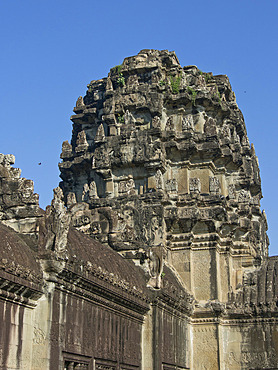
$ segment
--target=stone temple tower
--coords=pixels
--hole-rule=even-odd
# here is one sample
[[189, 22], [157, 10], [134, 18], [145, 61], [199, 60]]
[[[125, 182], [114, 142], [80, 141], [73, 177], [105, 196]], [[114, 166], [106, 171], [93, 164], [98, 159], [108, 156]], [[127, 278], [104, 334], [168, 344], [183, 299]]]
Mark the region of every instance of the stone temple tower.
[[198, 300], [219, 300], [226, 303], [230, 294], [242, 285], [243, 272], [255, 270], [268, 254], [267, 225], [265, 214], [260, 211], [261, 187], [258, 163], [253, 144], [250, 146], [242, 114], [238, 107], [227, 76], [204, 73], [195, 66], [181, 67], [174, 52], [150, 50], [142, 50], [138, 55], [124, 59], [122, 64], [111, 69], [108, 77], [90, 83], [85, 97], [78, 98], [74, 112], [72, 141], [63, 143], [60, 167], [62, 181], [61, 185], [69, 207], [78, 202], [83, 202], [73, 217], [73, 225], [146, 268], [150, 268], [145, 261], [154, 258], [151, 285], [159, 287], [163, 262], [175, 269], [185, 287]]
[[72, 140], [63, 142], [60, 167], [62, 182], [54, 191], [54, 199], [44, 212], [39, 208], [38, 195], [33, 194], [33, 182], [20, 177], [20, 170], [12, 167], [14, 156], [0, 154], [0, 369], [61, 370], [83, 369], [90, 370], [225, 370], [278, 369], [278, 256], [269, 258], [266, 215], [260, 210], [261, 188], [258, 162], [253, 145], [249, 143], [243, 117], [238, 107], [227, 76], [204, 73], [194, 66], [181, 67], [174, 51], [142, 50], [138, 55], [126, 58], [123, 63], [111, 69], [107, 77], [89, 84], [85, 97], [79, 97], [74, 110]]

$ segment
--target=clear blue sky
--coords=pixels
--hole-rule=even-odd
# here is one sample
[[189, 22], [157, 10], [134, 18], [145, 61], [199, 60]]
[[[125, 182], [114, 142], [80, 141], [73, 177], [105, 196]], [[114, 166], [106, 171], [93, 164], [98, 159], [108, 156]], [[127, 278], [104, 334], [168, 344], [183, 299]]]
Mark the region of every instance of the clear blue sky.
[[58, 165], [62, 142], [71, 138], [71, 123], [69, 119], [78, 96], [85, 95], [87, 85], [91, 80], [105, 77], [112, 66], [122, 63], [124, 57], [137, 54], [140, 50], [146, 48], [175, 50], [181, 65], [196, 65], [203, 71], [228, 75], [236, 95], [238, 104], [244, 115], [250, 141], [254, 143], [260, 164], [263, 192], [262, 208], [266, 209], [269, 224], [270, 254], [278, 254], [278, 219], [275, 212], [278, 208], [277, 187], [278, 181], [277, 158], [278, 118], [276, 114], [278, 77], [277, 71], [278, 51], [278, 1], [237, 0], [229, 1], [144, 0], [139, 1], [125, 0], [111, 1], [77, 0], [1, 0], [0, 5], [0, 36], [1, 52], [0, 57], [1, 79], [0, 91], [1, 119], [0, 152], [16, 155], [16, 166], [22, 168], [22, 176], [34, 180], [36, 192], [40, 193], [40, 204], [43, 209], [51, 201], [53, 188], [59, 184]]

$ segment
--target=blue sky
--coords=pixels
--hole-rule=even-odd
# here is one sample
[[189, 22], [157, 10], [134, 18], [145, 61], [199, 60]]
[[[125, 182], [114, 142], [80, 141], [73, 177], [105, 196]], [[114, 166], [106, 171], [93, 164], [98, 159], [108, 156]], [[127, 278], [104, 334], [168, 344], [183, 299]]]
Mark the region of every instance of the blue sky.
[[51, 201], [53, 188], [59, 184], [58, 164], [62, 141], [70, 140], [72, 127], [69, 118], [78, 95], [85, 95], [87, 84], [92, 80], [106, 77], [111, 67], [121, 63], [124, 58], [147, 48], [175, 50], [181, 65], [197, 65], [200, 70], [229, 76], [238, 104], [244, 115], [250, 141], [254, 143], [260, 166], [264, 199], [261, 203], [269, 219], [270, 254], [278, 254], [278, 220], [276, 216], [278, 205], [276, 186], [278, 182], [277, 157], [278, 119], [276, 115], [278, 76], [277, 72], [278, 50], [277, 46], [278, 30], [278, 0], [209, 1], [165, 0], [134, 1], [130, 0], [107, 1], [81, 0], [1, 0], [0, 5], [0, 34], [1, 52], [0, 57], [1, 79], [0, 91], [1, 121], [0, 152], [16, 155], [16, 166], [22, 168], [22, 176], [34, 180], [36, 192], [40, 193], [40, 204], [43, 209]]

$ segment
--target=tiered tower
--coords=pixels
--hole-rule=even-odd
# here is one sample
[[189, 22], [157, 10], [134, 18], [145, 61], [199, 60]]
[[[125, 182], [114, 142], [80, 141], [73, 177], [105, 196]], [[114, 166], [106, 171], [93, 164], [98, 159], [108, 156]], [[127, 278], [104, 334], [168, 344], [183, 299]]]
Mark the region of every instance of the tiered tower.
[[249, 144], [243, 117], [237, 105], [227, 76], [214, 76], [193, 66], [181, 67], [174, 52], [150, 50], [142, 50], [137, 56], [126, 58], [122, 64], [111, 69], [107, 78], [89, 83], [85, 98], [79, 96], [74, 112], [72, 141], [63, 143], [60, 166], [62, 182], [54, 191], [54, 199], [45, 212], [39, 209], [37, 195], [33, 193], [33, 182], [20, 177], [20, 170], [12, 168], [14, 156], [0, 154], [0, 272], [0, 322], [7, 337], [0, 338], [0, 367], [7, 368], [57, 369], [62, 368], [151, 370], [221, 369], [229, 370], [278, 369], [278, 257], [268, 257], [267, 223], [265, 213], [260, 211], [261, 188], [257, 157], [253, 146]]
[[74, 226], [97, 239], [144, 266], [145, 259], [154, 258], [159, 267], [153, 268], [154, 281], [149, 284], [159, 285], [159, 276], [162, 270], [163, 261], [167, 261], [178, 273], [185, 286], [199, 300], [214, 300], [227, 301], [229, 292], [234, 291], [241, 285], [244, 271], [256, 268], [268, 253], [267, 226], [265, 214], [260, 211], [261, 185], [257, 159], [253, 145], [250, 147], [242, 114], [238, 107], [227, 76], [201, 72], [196, 66], [181, 67], [174, 52], [150, 50], [142, 50], [137, 56], [126, 58], [122, 64], [111, 69], [107, 78], [90, 82], [85, 98], [79, 97], [74, 112], [72, 142], [63, 142], [60, 167], [62, 181], [61, 186], [67, 199], [68, 207], [77, 202], [84, 203], [73, 219]]

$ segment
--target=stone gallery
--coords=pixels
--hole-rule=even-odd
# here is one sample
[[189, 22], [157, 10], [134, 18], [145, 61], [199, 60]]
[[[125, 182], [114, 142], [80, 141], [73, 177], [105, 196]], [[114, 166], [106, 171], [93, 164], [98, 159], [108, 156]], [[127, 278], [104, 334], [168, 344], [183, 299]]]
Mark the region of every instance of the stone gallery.
[[54, 191], [53, 203], [44, 210], [39, 208], [38, 195], [34, 193], [33, 182], [21, 177], [19, 169], [13, 167], [14, 155], [0, 155], [0, 369], [60, 370], [79, 369], [97, 370], [278, 369], [278, 257], [268, 257], [267, 219], [260, 208], [261, 184], [257, 158], [253, 144], [249, 143], [242, 114], [238, 107], [227, 76], [201, 72], [196, 66], [181, 67], [174, 51], [142, 50], [138, 55], [126, 58], [121, 65], [113, 67], [106, 78], [89, 83], [86, 95], [78, 98], [74, 110], [72, 139], [62, 144], [60, 171], [61, 183]]

